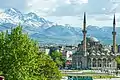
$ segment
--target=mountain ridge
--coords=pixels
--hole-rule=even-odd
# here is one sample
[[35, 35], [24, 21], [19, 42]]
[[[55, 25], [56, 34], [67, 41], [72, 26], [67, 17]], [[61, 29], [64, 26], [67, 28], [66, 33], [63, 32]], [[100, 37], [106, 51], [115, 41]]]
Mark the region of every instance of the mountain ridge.
[[[19, 24], [21, 24], [23, 27], [23, 31], [28, 33], [31, 38], [37, 40], [39, 42], [45, 44], [43, 43], [47, 43], [50, 44], [48, 43], [65, 44], [76, 44], [80, 43], [80, 42], [82, 39], [83, 34], [82, 33], [82, 28], [78, 27], [73, 27], [68, 24], [64, 25], [60, 25], [53, 22], [47, 20], [39, 16], [34, 13], [31, 12], [26, 14], [22, 14], [21, 12], [14, 8], [9, 8], [11, 9], [7, 9], [0, 13], [0, 31], [4, 31], [8, 29], [11, 29], [11, 27], [15, 27]], [[112, 44], [112, 27], [101, 27], [89, 25], [87, 27], [87, 36], [91, 36], [95, 37], [99, 40], [104, 44]], [[120, 33], [117, 32], [120, 32], [120, 27], [116, 27], [117, 37], [117, 43], [120, 44], [119, 39]]]

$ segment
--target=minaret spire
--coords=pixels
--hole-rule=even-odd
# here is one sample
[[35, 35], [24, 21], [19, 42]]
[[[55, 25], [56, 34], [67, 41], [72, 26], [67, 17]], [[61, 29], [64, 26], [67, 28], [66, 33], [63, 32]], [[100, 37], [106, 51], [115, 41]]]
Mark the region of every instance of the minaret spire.
[[116, 23], [115, 19], [115, 15], [114, 13], [113, 24], [113, 31], [115, 31], [115, 27]]
[[87, 34], [86, 27], [86, 13], [84, 11], [84, 15], [83, 26], [83, 31], [82, 29], [83, 35], [83, 47], [84, 55], [87, 56], [86, 51], [86, 32]]
[[115, 29], [116, 23], [115, 19], [115, 15], [114, 13], [113, 24], [113, 30], [112, 34], [113, 36], [113, 53], [116, 53], [116, 33]]
[[84, 17], [83, 26], [84, 24], [83, 30], [87, 29], [86, 28], [86, 12], [84, 12]]

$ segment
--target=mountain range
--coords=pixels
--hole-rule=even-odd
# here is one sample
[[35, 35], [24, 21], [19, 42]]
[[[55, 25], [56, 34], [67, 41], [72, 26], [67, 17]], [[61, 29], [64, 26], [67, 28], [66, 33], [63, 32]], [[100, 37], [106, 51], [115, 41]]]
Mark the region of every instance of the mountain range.
[[[0, 12], [0, 31], [10, 30], [12, 26], [13, 28], [20, 24], [21, 25], [23, 26], [23, 32], [28, 34], [32, 39], [36, 40], [42, 44], [70, 44], [68, 45], [75, 44], [79, 44], [82, 39], [82, 31], [81, 27], [77, 27], [71, 26], [67, 24], [68, 25], [60, 25], [53, 22], [49, 21], [46, 19], [39, 16], [34, 13], [30, 12], [31, 13], [25, 14], [21, 13], [20, 11], [14, 8], [8, 8], [10, 9], [6, 9]], [[104, 26], [100, 28], [99, 26], [94, 26], [90, 25], [88, 26], [87, 27], [87, 36], [95, 37], [104, 44], [112, 44], [112, 26]], [[120, 44], [120, 27], [118, 27], [116, 28], [117, 36], [117, 43]]]

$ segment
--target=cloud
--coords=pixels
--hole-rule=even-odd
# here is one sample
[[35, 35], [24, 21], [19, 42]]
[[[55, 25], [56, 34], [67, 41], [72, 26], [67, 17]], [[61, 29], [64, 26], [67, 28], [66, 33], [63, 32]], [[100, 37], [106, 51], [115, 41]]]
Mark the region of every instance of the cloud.
[[117, 4], [113, 4], [111, 9], [110, 10], [111, 13], [114, 13], [119, 12], [120, 14], [120, 3], [115, 3]]
[[99, 15], [97, 15], [93, 18], [97, 21], [106, 21], [113, 20], [113, 15], [108, 15], [103, 14]]
[[[38, 1], [34, 3], [32, 2], [30, 3], [33, 3], [31, 8], [29, 9], [32, 10], [37, 11], [37, 12], [41, 17], [41, 15], [45, 16], [48, 20], [55, 22], [59, 24], [69, 24], [73, 26], [78, 26], [76, 27], [81, 26], [82, 28], [83, 16], [83, 12], [87, 12], [87, 25], [106, 26], [112, 26], [113, 14], [114, 14], [113, 10], [118, 8], [120, 6], [118, 5], [116, 6], [115, 5], [119, 3], [116, 3], [116, 4], [112, 2], [109, 0], [89, 0], [85, 2], [82, 0], [83, 1], [77, 0], [79, 1], [75, 0], [58, 0], [54, 1], [56, 0], [43, 1], [43, 2], [40, 0], [40, 3], [39, 0], [36, 0]], [[116, 10], [115, 10], [118, 14], [120, 12]], [[115, 9], [111, 9], [114, 7], [112, 6], [115, 6], [114, 8]], [[120, 19], [115, 20], [117, 21]], [[43, 4], [45, 5], [42, 5]]]
[[82, 12], [87, 12], [89, 14], [95, 14], [93, 15], [100, 14], [111, 14], [116, 12], [120, 12], [119, 7], [120, 9], [120, 5], [119, 5], [118, 1], [112, 0], [30, 0], [32, 1], [27, 0], [28, 4], [28, 11], [36, 12], [38, 14], [42, 16], [42, 15], [45, 16], [72, 16], [81, 15], [84, 13]]
[[79, 4], [88, 3], [88, 0], [67, 0], [65, 1], [69, 4], [73, 4], [74, 5]]
[[54, 8], [57, 6], [56, 1], [57, 0], [30, 0], [32, 1], [27, 0], [28, 3], [27, 6], [28, 9], [27, 10], [31, 12], [35, 12], [40, 15], [47, 15], [51, 13], [53, 9], [56, 10]]
[[[74, 15], [79, 14], [82, 8], [83, 7], [79, 5], [85, 4], [89, 1], [87, 0], [31, 0], [33, 1], [28, 1], [28, 9], [29, 11], [33, 11], [38, 13], [40, 15], [44, 13], [45, 15], [54, 16], [70, 16]], [[47, 9], [47, 10], [44, 9], [48, 8]]]
[[18, 9], [22, 11], [34, 12], [40, 15], [43, 14], [41, 15], [52, 16], [74, 16], [82, 14], [83, 12], [87, 12], [89, 14], [109, 14], [117, 12], [120, 12], [119, 7], [120, 9], [120, 1], [118, 0], [1, 0], [1, 2], [0, 7], [3, 8], [9, 8], [13, 7]]
[[83, 18], [82, 17], [76, 16], [65, 16], [61, 17], [55, 16], [50, 16], [46, 18], [49, 19], [51, 21], [55, 22], [55, 23], [63, 25], [68, 24], [74, 27], [78, 27], [81, 26], [82, 28], [82, 24], [83, 20], [82, 22]]

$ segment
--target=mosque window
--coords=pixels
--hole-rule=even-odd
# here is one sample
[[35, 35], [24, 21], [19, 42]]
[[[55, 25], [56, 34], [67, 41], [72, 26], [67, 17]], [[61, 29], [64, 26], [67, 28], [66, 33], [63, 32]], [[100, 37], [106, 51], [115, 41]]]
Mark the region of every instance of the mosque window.
[[93, 67], [96, 67], [96, 59], [94, 57], [93, 62]]

